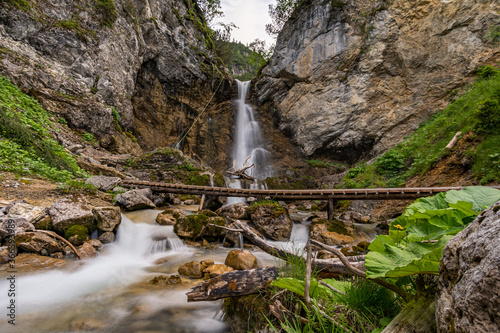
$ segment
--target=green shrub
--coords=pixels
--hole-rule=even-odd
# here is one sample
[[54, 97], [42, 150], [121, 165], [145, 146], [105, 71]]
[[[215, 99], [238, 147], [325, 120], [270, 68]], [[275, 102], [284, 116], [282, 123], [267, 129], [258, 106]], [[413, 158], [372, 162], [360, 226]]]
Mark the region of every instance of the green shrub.
[[365, 163], [350, 169], [345, 177], [347, 179], [352, 179], [356, 177], [360, 174], [366, 171], [366, 167]]
[[73, 225], [67, 229], [64, 235], [64, 238], [69, 240], [72, 236], [76, 235], [78, 240], [78, 241], [82, 242], [86, 240], [89, 236], [89, 232], [87, 227], [80, 225]]
[[498, 100], [487, 99], [481, 103], [478, 107], [476, 112], [476, 116], [479, 122], [478, 126], [478, 130], [482, 132], [488, 132], [500, 129], [500, 105]]
[[312, 167], [323, 168], [332, 167], [333, 165], [333, 164], [319, 160], [315, 159], [311, 159], [313, 160], [307, 160], [307, 163]]
[[487, 65], [479, 68], [476, 73], [479, 78], [483, 79], [487, 79], [492, 77], [497, 74], [498, 74], [499, 71], [493, 67], [489, 65]]
[[377, 159], [375, 163], [376, 171], [380, 174], [395, 175], [405, 166], [404, 157], [402, 153], [396, 150], [391, 150], [386, 153]]
[[95, 142], [95, 136], [92, 134], [87, 132], [83, 132], [82, 137], [83, 140], [89, 142], [93, 142], [91, 143]]
[[97, 189], [96, 187], [91, 184], [87, 184], [85, 181], [79, 180], [68, 180], [63, 184], [59, 186], [58, 186], [57, 190], [65, 194], [76, 194], [84, 192], [88, 194], [96, 194], [98, 190]]

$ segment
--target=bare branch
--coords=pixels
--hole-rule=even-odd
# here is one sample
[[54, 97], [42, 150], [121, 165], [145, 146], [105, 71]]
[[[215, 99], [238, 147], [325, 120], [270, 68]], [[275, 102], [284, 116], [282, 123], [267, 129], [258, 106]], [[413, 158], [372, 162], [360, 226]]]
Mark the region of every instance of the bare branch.
[[38, 232], [43, 233], [51, 236], [59, 240], [60, 240], [69, 246], [73, 251], [79, 260], [81, 257], [79, 253], [76, 249], [70, 242], [52, 231], [40, 230], [39, 231], [38, 229], [34, 231]]

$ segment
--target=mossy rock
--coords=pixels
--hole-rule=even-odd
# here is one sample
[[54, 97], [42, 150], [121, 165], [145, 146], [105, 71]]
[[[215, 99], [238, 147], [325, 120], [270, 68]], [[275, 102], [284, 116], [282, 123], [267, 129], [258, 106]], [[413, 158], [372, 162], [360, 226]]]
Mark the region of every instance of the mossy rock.
[[69, 240], [71, 237], [76, 235], [78, 241], [83, 242], [89, 237], [89, 232], [87, 227], [80, 225], [73, 225], [67, 229], [64, 235], [65, 239]]
[[273, 217], [277, 217], [282, 214], [286, 214], [287, 213], [285, 209], [278, 204], [277, 202], [269, 200], [265, 200], [261, 201], [258, 201], [253, 203], [250, 207], [248, 212], [249, 214], [250, 215], [255, 212], [258, 208], [263, 206], [264, 207], [270, 212], [272, 218]]
[[217, 173], [213, 175], [214, 186], [219, 187], [226, 187], [226, 183], [224, 177], [221, 173]]
[[199, 240], [203, 238], [213, 240], [222, 240], [225, 235], [225, 230], [211, 226], [206, 226], [209, 224], [213, 224], [223, 226], [225, 226], [225, 220], [213, 212], [208, 210], [203, 210], [198, 214], [188, 215], [175, 224], [174, 231], [179, 237], [194, 241]]
[[314, 225], [319, 224], [324, 224], [329, 232], [334, 232], [338, 234], [351, 236], [354, 233], [348, 228], [347, 228], [344, 222], [337, 220], [330, 220], [320, 219], [318, 218], [313, 220], [312, 224]]
[[314, 189], [318, 188], [318, 184], [313, 176], [308, 176], [292, 177], [290, 176], [282, 176], [278, 177], [269, 177], [265, 180], [269, 189]]

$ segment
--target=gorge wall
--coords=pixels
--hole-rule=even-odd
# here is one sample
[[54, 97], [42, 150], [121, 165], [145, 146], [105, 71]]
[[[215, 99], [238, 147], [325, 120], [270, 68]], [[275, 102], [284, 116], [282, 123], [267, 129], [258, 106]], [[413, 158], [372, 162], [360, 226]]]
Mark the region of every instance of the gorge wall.
[[[225, 168], [231, 140], [232, 102], [227, 102], [236, 89], [225, 69], [217, 61], [200, 11], [191, 1], [175, 0], [106, 0], [100, 1], [88, 0], [76, 1], [54, 0], [3, 0], [0, 9], [0, 74], [7, 77], [24, 91], [35, 97], [61, 122], [65, 122], [77, 134], [91, 133], [95, 136], [100, 146], [115, 153], [139, 155], [143, 152], [174, 144], [216, 93], [201, 120], [189, 133], [184, 142], [184, 152], [195, 155], [221, 169]], [[58, 135], [63, 144], [70, 145], [63, 136]]]
[[350, 0], [344, 1], [310, 0], [293, 14], [278, 37], [275, 51], [262, 76], [254, 82], [253, 97], [259, 106], [268, 110], [268, 116], [273, 118], [276, 127], [291, 138], [305, 156], [318, 156], [352, 163], [362, 158], [370, 158], [383, 152], [413, 132], [423, 120], [447, 105], [449, 93], [469, 82], [478, 66], [486, 64], [497, 64], [500, 59], [500, 48], [487, 37], [491, 27], [500, 23], [500, 4], [494, 0], [462, 0], [450, 1], [430, 0], [408, 1], [404, 0], [388, 1]]

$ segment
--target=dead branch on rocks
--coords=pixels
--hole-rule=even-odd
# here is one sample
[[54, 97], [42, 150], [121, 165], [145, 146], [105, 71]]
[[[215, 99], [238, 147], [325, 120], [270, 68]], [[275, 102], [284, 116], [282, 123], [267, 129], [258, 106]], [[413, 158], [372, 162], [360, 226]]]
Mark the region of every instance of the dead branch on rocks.
[[255, 169], [255, 164], [249, 165], [247, 165], [248, 160], [252, 157], [250, 156], [252, 155], [248, 156], [244, 163], [242, 168], [241, 169], [237, 169], [236, 162], [236, 160], [233, 161], [233, 165], [232, 169], [227, 170], [228, 173], [233, 176], [237, 178], [241, 178], [255, 181], [257, 179], [247, 174], [246, 171], [250, 169], [251, 171], [254, 167]]
[[55, 233], [50, 231], [42, 230], [34, 230], [37, 232], [43, 233], [51, 236], [63, 242], [69, 246], [73, 251], [79, 260], [81, 257], [79, 253], [73, 245], [67, 240]]

